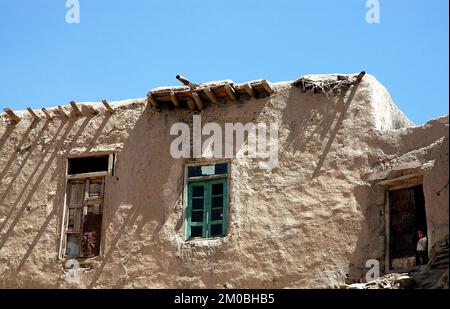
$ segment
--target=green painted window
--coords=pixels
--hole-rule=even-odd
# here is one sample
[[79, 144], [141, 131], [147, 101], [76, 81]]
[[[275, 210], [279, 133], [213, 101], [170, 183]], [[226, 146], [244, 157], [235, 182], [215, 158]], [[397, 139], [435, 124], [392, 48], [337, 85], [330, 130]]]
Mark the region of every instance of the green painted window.
[[188, 182], [188, 202], [186, 214], [186, 240], [197, 237], [208, 238], [225, 236], [227, 232], [228, 202], [228, 183], [227, 178], [215, 178], [211, 179], [193, 180]]

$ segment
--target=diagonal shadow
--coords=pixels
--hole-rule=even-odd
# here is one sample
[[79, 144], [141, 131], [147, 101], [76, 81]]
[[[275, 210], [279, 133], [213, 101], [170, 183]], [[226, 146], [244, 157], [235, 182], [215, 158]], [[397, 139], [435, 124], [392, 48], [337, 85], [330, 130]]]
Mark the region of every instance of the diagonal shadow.
[[39, 240], [48, 226], [51, 220], [55, 215], [56, 214], [56, 210], [54, 207], [42, 225], [37, 235], [29, 246], [28, 249], [26, 253], [23, 257], [16, 270], [18, 272], [20, 272], [26, 261], [29, 257], [33, 251]]
[[91, 282], [88, 287], [89, 289], [93, 288], [100, 277], [102, 273], [104, 268], [109, 260], [110, 260], [113, 253], [116, 248], [116, 246], [121, 237], [124, 233], [126, 227], [133, 224], [137, 218], [139, 214], [139, 207], [133, 207], [121, 226], [120, 230], [116, 234], [114, 238], [109, 244], [109, 250], [105, 254], [101, 264], [96, 270], [94, 274]]
[[[57, 151], [66, 138], [70, 131], [76, 121], [76, 119], [70, 121], [68, 126], [63, 134], [54, 148], [54, 151], [51, 156], [46, 163], [35, 183], [31, 189], [22, 205], [17, 214], [14, 220], [11, 224], [7, 232], [3, 236], [0, 242], [0, 249], [2, 248], [11, 234], [14, 228], [30, 201], [46, 174], [53, 161], [57, 156]], [[35, 170], [19, 196], [14, 204], [13, 209], [16, 208], [21, 198], [25, 192], [27, 188], [40, 166], [40, 163]], [[73, 138], [72, 141], [76, 140], [89, 122], [92, 117], [87, 117], [81, 125], [76, 133]], [[45, 156], [44, 154], [41, 159], [41, 163], [44, 160]], [[3, 224], [2, 229], [6, 223], [9, 220], [5, 220]], [[48, 152], [51, 147], [47, 148], [47, 153]]]
[[333, 142], [340, 128], [352, 101], [355, 95], [357, 89], [359, 85], [359, 82], [354, 84], [347, 99], [337, 120], [331, 132], [330, 136], [317, 164], [312, 176], [311, 179], [316, 178], [319, 174], [322, 167], [329, 152]]
[[[0, 179], [3, 179], [6, 173], [14, 161], [17, 157], [17, 155], [13, 152], [5, 165], [3, 169], [0, 173]], [[20, 150], [25, 142], [27, 141], [28, 137], [28, 136], [34, 127], [34, 125], [33, 127], [34, 121], [27, 129], [27, 130], [23, 135], [20, 141], [16, 147], [17, 150]]]
[[[30, 151], [29, 151], [19, 167], [17, 171], [14, 172], [14, 175], [12, 179], [9, 183], [8, 186], [0, 198], [0, 205], [1, 205], [8, 194], [20, 173], [27, 162], [33, 151], [37, 143], [47, 128], [50, 122], [48, 119], [41, 129], [38, 135], [30, 146]], [[0, 178], [1, 179], [3, 179], [3, 174]], [[7, 170], [6, 168], [5, 171]]]
[[13, 124], [8, 124], [6, 127], [6, 129], [3, 134], [1, 138], [0, 139], [0, 148], [1, 150], [3, 146], [9, 136], [15, 127], [15, 125]]

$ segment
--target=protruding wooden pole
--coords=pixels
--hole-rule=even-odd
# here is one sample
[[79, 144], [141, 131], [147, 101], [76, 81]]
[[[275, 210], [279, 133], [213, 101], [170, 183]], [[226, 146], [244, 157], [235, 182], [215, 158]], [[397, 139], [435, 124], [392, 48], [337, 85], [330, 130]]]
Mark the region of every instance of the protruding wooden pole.
[[69, 118], [70, 116], [62, 106], [58, 106], [58, 109], [62, 115], [63, 116], [66, 118]]
[[212, 102], [217, 104], [219, 102], [217, 98], [210, 88], [208, 87], [209, 88], [205, 88], [204, 91], [205, 93]]
[[365, 71], [363, 71], [359, 73], [356, 79], [355, 83], [359, 83], [361, 81], [365, 74]]
[[105, 107], [109, 113], [113, 113], [114, 111], [114, 110], [111, 106], [107, 101], [108, 100], [102, 100], [102, 103]]
[[203, 110], [204, 108], [203, 104], [200, 97], [199, 96], [196, 92], [192, 92], [191, 94], [194, 100], [196, 105], [199, 110]]
[[236, 100], [236, 95], [235, 91], [231, 85], [227, 83], [227, 84], [224, 85], [225, 89], [230, 97], [233, 101]]
[[21, 119], [21, 118], [14, 113], [10, 108], [4, 108], [4, 112], [7, 114], [8, 118], [10, 118], [11, 121], [16, 123], [22, 120]]
[[40, 121], [41, 118], [29, 107], [28, 106], [27, 110], [31, 115], [33, 117], [34, 121]]
[[246, 91], [248, 95], [253, 96], [254, 96], [254, 90], [253, 90], [251, 85], [249, 84], [251, 83], [247, 83], [241, 86], [241, 87]]
[[82, 115], [82, 114], [76, 103], [73, 101], [71, 101], [70, 104], [73, 110], [73, 112], [75, 116], [79, 116]]
[[95, 115], [97, 115], [99, 112], [95, 107], [91, 106], [87, 106], [87, 108], [90, 114]]
[[42, 111], [45, 115], [48, 120], [52, 120], [53, 118], [53, 117], [47, 109], [43, 108], [41, 109]]
[[180, 104], [178, 98], [176, 96], [175, 92], [172, 90], [170, 93], [171, 100], [174, 105], [174, 106], [179, 107], [180, 107]]
[[269, 94], [273, 93], [273, 90], [271, 86], [267, 80], [262, 80], [261, 83], [264, 88]]

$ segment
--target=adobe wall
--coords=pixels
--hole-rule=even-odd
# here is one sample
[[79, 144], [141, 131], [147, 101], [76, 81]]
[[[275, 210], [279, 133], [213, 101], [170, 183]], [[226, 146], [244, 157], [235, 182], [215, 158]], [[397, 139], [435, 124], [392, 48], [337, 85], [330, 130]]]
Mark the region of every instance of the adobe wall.
[[[178, 122], [192, 122], [192, 112], [183, 110], [157, 112], [146, 106], [142, 99], [114, 103], [116, 110], [112, 115], [102, 112], [95, 116], [41, 121], [34, 126], [23, 112], [24, 119], [16, 125], [0, 124], [0, 287], [71, 287], [64, 281], [64, 270], [58, 256], [65, 177], [65, 159], [69, 154], [106, 149], [118, 149], [114, 175], [109, 177], [104, 218], [105, 233], [103, 255], [82, 271], [80, 287], [219, 288], [224, 286], [240, 288], [277, 288], [284, 287], [317, 288], [335, 287], [351, 277], [355, 280], [364, 274], [365, 260], [372, 258], [384, 259], [384, 189], [374, 186], [362, 177], [379, 167], [378, 162], [404, 155], [417, 149], [414, 135], [421, 131], [420, 144], [430, 145], [446, 134], [441, 143], [421, 151], [421, 162], [435, 161], [425, 165], [424, 187], [427, 201], [433, 204], [429, 216], [433, 240], [442, 236], [444, 227], [448, 228], [448, 185], [438, 197], [436, 193], [448, 179], [448, 132], [426, 133], [435, 130], [433, 122], [428, 129], [410, 128], [411, 123], [392, 102], [386, 90], [371, 75], [366, 75], [357, 88], [349, 90], [343, 98], [328, 98], [322, 94], [303, 93], [288, 82], [273, 84], [275, 92], [269, 97], [210, 106], [201, 113], [202, 122], [233, 123], [277, 123], [279, 127], [279, 166], [272, 170], [259, 169], [257, 159], [235, 158], [231, 160], [229, 217], [228, 236], [218, 239], [186, 242], [184, 238], [183, 211], [184, 164], [194, 160], [172, 159], [169, 150], [174, 136], [168, 135], [171, 125]], [[328, 75], [310, 77], [318, 79], [336, 78]]]

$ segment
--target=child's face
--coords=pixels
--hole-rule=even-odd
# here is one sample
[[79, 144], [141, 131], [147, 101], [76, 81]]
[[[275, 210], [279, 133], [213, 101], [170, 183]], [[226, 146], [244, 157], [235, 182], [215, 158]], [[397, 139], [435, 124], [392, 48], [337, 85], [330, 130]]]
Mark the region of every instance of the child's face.
[[420, 230], [418, 233], [418, 237], [421, 238], [423, 237], [423, 234]]

